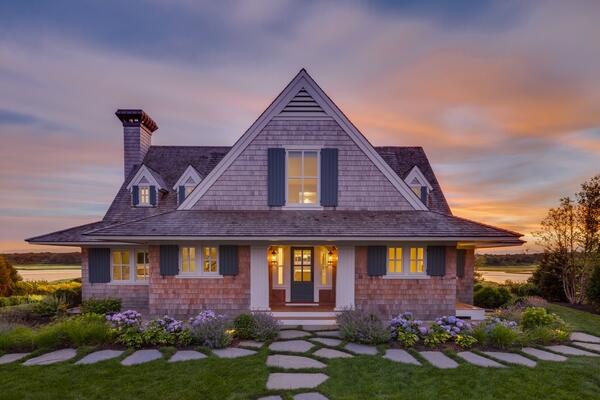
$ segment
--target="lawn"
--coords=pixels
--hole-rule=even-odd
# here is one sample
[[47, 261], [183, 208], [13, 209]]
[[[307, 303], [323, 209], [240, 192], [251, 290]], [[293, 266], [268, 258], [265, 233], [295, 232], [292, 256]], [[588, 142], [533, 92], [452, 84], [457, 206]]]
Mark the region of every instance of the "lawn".
[[[475, 367], [461, 362], [461, 366], [454, 370], [440, 370], [427, 366], [417, 367], [398, 364], [379, 357], [357, 356], [350, 359], [328, 360], [326, 372], [331, 378], [317, 389], [331, 399], [458, 399], [579, 399], [597, 399], [600, 391], [600, 363], [597, 358], [571, 357], [564, 363], [539, 362], [535, 368], [513, 366], [503, 369], [488, 369]], [[0, 366], [2, 381], [2, 399], [136, 399], [255, 399], [263, 395], [277, 393], [265, 391], [267, 375], [278, 370], [266, 367], [267, 350], [263, 348], [257, 355], [233, 360], [210, 357], [206, 360], [171, 364], [162, 360], [139, 366], [124, 367], [114, 360], [90, 366], [75, 366], [71, 363], [40, 367], [25, 367], [18, 365]], [[600, 335], [600, 317], [557, 305], [550, 305], [551, 311], [558, 313], [577, 329]], [[281, 393], [285, 399], [291, 399], [290, 392]]]

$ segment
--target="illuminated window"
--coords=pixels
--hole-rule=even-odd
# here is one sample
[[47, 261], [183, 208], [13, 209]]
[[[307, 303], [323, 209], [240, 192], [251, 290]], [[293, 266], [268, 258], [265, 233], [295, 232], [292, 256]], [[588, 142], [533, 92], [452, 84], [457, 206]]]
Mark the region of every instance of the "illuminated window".
[[277, 248], [277, 253], [276, 257], [277, 261], [276, 272], [276, 279], [277, 285], [281, 285], [280, 286], [284, 284], [284, 254], [283, 249], [284, 248], [281, 247]]
[[410, 247], [410, 273], [424, 273], [424, 247]]
[[139, 189], [139, 204], [142, 205], [150, 205], [150, 193], [149, 195], [150, 190], [148, 186], [140, 186]]
[[186, 185], [185, 188], [185, 197], [189, 196], [189, 195], [193, 190], [195, 187], [195, 185]]
[[401, 247], [388, 247], [388, 269], [389, 273], [403, 273], [403, 252]]
[[196, 270], [196, 251], [195, 247], [182, 247], [181, 250], [182, 263], [181, 268], [181, 272], [185, 274], [194, 273]]
[[112, 281], [126, 281], [131, 280], [130, 275], [130, 265], [129, 250], [113, 250], [112, 255]]
[[313, 205], [317, 204], [318, 198], [318, 151], [289, 151], [287, 154], [287, 204], [296, 205]]
[[217, 273], [217, 247], [202, 247], [203, 261], [203, 273]]
[[149, 263], [148, 252], [144, 250], [136, 250], [136, 281], [144, 281], [148, 279], [149, 271]]

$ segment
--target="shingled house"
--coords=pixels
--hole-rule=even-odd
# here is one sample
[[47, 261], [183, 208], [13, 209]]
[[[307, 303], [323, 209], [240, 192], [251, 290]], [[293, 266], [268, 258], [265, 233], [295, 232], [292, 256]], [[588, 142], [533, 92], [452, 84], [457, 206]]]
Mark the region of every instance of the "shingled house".
[[474, 248], [522, 244], [520, 234], [453, 216], [422, 147], [373, 147], [308, 74], [302, 69], [232, 147], [153, 146], [151, 142], [158, 125], [142, 110], [117, 110], [116, 115], [122, 121], [124, 133], [124, 181], [102, 221], [28, 239], [32, 243], [82, 247], [83, 298], [121, 297], [124, 306], [155, 315], [187, 316], [206, 308], [231, 315], [244, 310], [269, 311], [289, 324], [311, 319], [313, 323], [329, 323], [336, 310], [352, 307], [376, 310], [385, 315], [409, 310], [425, 320], [441, 315], [457, 315], [476, 318], [483, 314], [472, 306]]

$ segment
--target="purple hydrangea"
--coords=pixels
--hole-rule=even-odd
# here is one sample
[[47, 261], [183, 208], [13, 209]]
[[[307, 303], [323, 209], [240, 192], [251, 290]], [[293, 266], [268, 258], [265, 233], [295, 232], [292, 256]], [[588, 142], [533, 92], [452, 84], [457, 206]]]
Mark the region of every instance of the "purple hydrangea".
[[128, 310], [126, 311], [112, 314], [106, 316], [107, 321], [109, 321], [113, 326], [117, 328], [122, 327], [137, 326], [141, 326], [142, 317], [140, 313], [134, 310]]
[[179, 321], [169, 316], [165, 315], [163, 318], [156, 320], [156, 323], [170, 333], [175, 333], [183, 331], [184, 327], [183, 321]]
[[471, 329], [471, 325], [467, 322], [460, 319], [454, 316], [443, 316], [436, 319], [435, 323], [441, 328], [447, 332], [453, 337]]
[[494, 329], [497, 325], [501, 325], [511, 329], [516, 329], [518, 324], [514, 321], [501, 318], [497, 317], [494, 317], [487, 319], [485, 323], [485, 330], [488, 332]]
[[410, 312], [405, 312], [393, 318], [390, 322], [390, 326], [392, 338], [396, 339], [398, 335], [398, 331], [401, 331], [407, 333], [426, 335], [429, 329], [423, 324], [423, 321], [413, 319], [413, 314]]
[[196, 327], [201, 325], [207, 322], [211, 321], [215, 319], [221, 318], [224, 316], [218, 315], [213, 311], [211, 310], [205, 310], [201, 312], [196, 316], [189, 319], [189, 322], [192, 327]]

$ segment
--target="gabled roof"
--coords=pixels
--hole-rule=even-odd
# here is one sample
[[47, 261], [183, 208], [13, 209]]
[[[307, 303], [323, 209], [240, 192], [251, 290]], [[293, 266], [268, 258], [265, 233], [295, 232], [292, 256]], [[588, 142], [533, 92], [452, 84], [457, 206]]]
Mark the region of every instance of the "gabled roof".
[[410, 186], [415, 185], [428, 187], [427, 188], [430, 192], [433, 188], [424, 175], [418, 166], [415, 165], [404, 179], [406, 183]]
[[178, 180], [173, 186], [173, 190], [177, 191], [179, 186], [183, 186], [187, 185], [191, 178], [196, 186], [202, 179], [199, 174], [193, 166], [189, 165], [188, 167], [181, 176]]
[[150, 185], [156, 186], [158, 190], [163, 190], [167, 189], [166, 185], [163, 180], [159, 173], [153, 170], [146, 165], [142, 164], [133, 177], [129, 182], [127, 186], [127, 190], [131, 190], [132, 187], [141, 183], [147, 183]]
[[208, 190], [271, 120], [282, 112], [289, 104], [295, 100], [300, 92], [307, 94], [329, 117], [333, 118], [348, 135], [415, 210], [428, 210], [420, 199], [380, 156], [368, 141], [350, 121], [304, 69], [302, 69], [267, 108], [244, 134], [240, 138], [221, 161], [203, 180], [181, 204], [177, 209], [182, 210], [189, 210]]

